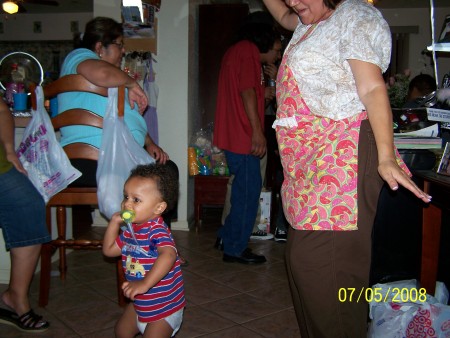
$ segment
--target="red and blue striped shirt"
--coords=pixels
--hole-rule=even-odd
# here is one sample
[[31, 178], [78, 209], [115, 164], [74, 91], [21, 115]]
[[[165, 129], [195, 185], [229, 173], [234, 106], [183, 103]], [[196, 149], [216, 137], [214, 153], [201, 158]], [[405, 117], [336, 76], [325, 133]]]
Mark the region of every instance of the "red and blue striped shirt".
[[[117, 245], [121, 248], [122, 254], [122, 263], [127, 281], [135, 281], [143, 279], [148, 271], [150, 271], [158, 256], [157, 247], [172, 247], [176, 251], [175, 243], [171, 233], [166, 224], [165, 225], [161, 216], [141, 225], [131, 224], [134, 234], [128, 229], [122, 232], [116, 240]], [[134, 305], [139, 321], [144, 322], [152, 322], [165, 318], [181, 309], [185, 307], [184, 286], [180, 263], [178, 257], [170, 271], [163, 279], [145, 293], [135, 296]]]

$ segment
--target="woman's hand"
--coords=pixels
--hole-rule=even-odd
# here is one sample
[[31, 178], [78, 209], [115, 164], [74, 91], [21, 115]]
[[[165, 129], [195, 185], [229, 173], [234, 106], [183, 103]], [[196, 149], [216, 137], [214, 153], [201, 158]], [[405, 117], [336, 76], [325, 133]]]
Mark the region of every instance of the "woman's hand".
[[145, 141], [145, 147], [146, 151], [150, 154], [150, 156], [160, 163], [165, 164], [166, 161], [169, 160], [169, 156], [164, 150], [154, 143], [155, 142], [151, 139], [150, 135], [147, 134]]
[[169, 160], [169, 155], [161, 148], [158, 145], [154, 144], [149, 147], [146, 147], [147, 152], [159, 163], [165, 164], [166, 161]]
[[386, 182], [392, 190], [398, 190], [399, 184], [401, 185], [410, 191], [424, 202], [429, 203], [432, 197], [424, 192], [414, 183], [406, 172], [400, 168], [395, 160], [387, 160], [379, 163], [378, 170], [379, 174]]
[[128, 97], [130, 104], [130, 105], [133, 110], [136, 103], [138, 106], [138, 110], [141, 115], [144, 113], [147, 108], [148, 104], [148, 99], [145, 93], [141, 87], [135, 82], [133, 86], [128, 87]]
[[27, 175], [27, 172], [20, 161], [15, 153], [8, 153], [7, 156], [7, 160], [11, 163], [12, 163], [16, 170], [26, 175]]

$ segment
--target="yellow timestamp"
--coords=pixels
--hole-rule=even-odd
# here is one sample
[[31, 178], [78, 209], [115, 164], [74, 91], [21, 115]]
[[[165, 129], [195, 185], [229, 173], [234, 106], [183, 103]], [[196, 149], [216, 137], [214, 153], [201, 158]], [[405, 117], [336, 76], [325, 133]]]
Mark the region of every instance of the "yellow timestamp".
[[386, 290], [380, 287], [372, 288], [368, 288], [362, 287], [361, 289], [353, 288], [340, 288], [338, 291], [338, 300], [341, 302], [378, 302], [404, 302], [425, 302], [427, 299], [426, 289], [424, 288], [416, 289], [418, 288], [389, 288]]

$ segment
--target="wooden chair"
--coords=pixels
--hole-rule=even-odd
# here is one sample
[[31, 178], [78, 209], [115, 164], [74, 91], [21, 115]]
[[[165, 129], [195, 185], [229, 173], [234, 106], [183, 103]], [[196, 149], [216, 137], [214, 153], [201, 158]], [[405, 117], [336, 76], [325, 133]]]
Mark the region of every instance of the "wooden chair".
[[[68, 187], [51, 198], [47, 205], [47, 225], [51, 233], [51, 207], [56, 207], [57, 238], [42, 246], [41, 255], [41, 265], [39, 299], [39, 306], [45, 307], [48, 303], [51, 275], [51, 258], [56, 249], [59, 249], [59, 261], [60, 279], [65, 280], [67, 267], [66, 260], [66, 248], [79, 249], [101, 249], [103, 240], [87, 239], [66, 239], [66, 207], [78, 205], [98, 205], [97, 187]], [[99, 87], [91, 83], [80, 75], [67, 75], [51, 83], [43, 88], [45, 98], [52, 98], [63, 92], [77, 91], [88, 92], [107, 97], [109, 88]], [[86, 109], [70, 109], [52, 118], [52, 123], [56, 132], [62, 127], [73, 125], [84, 125], [102, 128], [103, 124], [103, 118]], [[85, 143], [72, 143], [63, 148], [70, 159], [81, 159], [98, 160], [98, 149]], [[121, 306], [126, 305], [126, 300], [121, 289], [121, 285], [125, 278], [123, 273], [121, 259], [117, 259], [117, 265], [118, 299]], [[124, 116], [125, 91], [124, 87], [119, 87], [118, 96], [118, 110], [119, 116]], [[33, 109], [36, 109], [36, 97], [34, 88], [31, 88]], [[73, 223], [73, 230], [77, 225]]]

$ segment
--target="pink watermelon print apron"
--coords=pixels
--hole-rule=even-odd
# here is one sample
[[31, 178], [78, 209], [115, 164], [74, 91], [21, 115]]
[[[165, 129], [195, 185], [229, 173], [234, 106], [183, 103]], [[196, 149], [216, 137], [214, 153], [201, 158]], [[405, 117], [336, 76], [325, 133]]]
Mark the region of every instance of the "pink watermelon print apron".
[[[284, 211], [288, 221], [295, 230], [335, 230], [340, 231], [357, 230], [358, 209], [357, 204], [358, 145], [361, 122], [366, 119], [368, 114], [364, 111], [354, 116], [341, 120], [335, 120], [311, 114], [302, 97], [293, 74], [285, 62], [286, 55], [279, 69], [277, 81], [277, 100], [278, 104], [277, 119], [274, 123], [284, 175], [284, 180], [281, 190]], [[400, 167], [410, 173], [403, 161], [399, 160]]]

